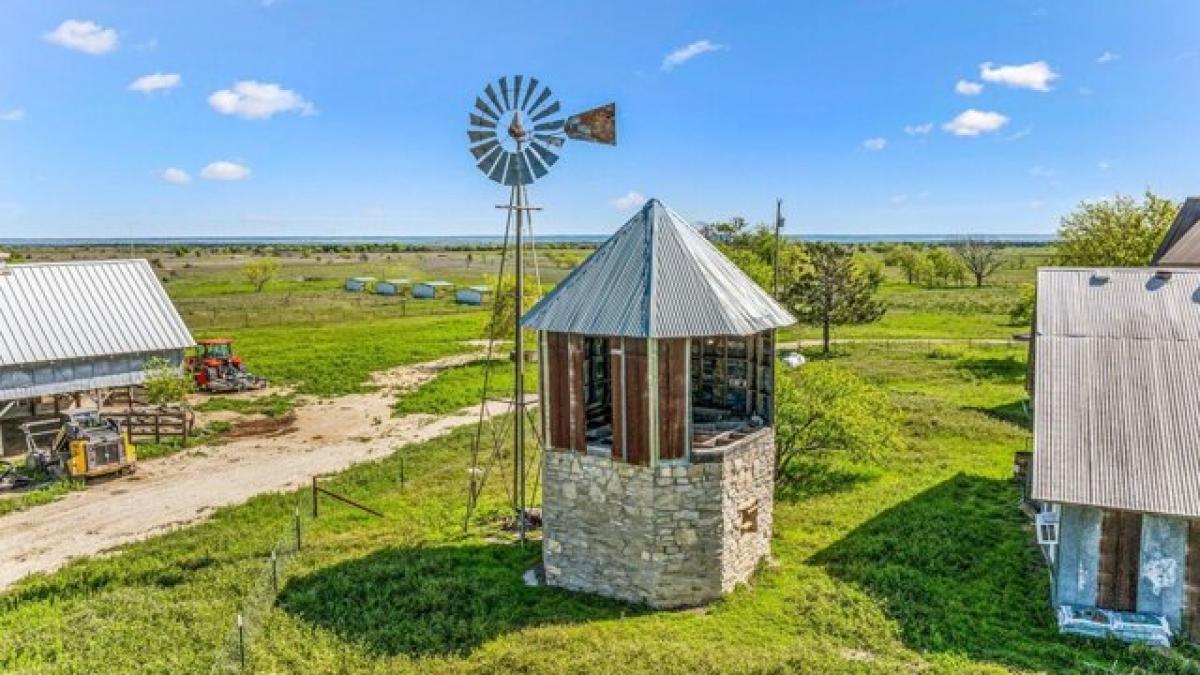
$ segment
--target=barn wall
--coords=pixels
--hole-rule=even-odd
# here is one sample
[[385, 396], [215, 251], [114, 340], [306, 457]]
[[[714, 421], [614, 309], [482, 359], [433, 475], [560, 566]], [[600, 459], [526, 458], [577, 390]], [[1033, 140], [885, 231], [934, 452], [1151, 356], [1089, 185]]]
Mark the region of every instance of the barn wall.
[[1070, 505], [1062, 505], [1060, 511], [1060, 533], [1055, 568], [1055, 604], [1070, 604], [1094, 607], [1097, 597], [1097, 578], [1099, 562], [1099, 545], [1103, 512], [1099, 509]]
[[171, 350], [161, 352], [128, 354], [109, 357], [13, 366], [0, 368], [0, 401], [31, 398], [47, 395], [79, 392], [140, 384], [144, 380], [143, 370], [147, 361], [155, 357], [166, 359], [171, 364], [177, 366], [183, 361], [183, 350]]
[[1148, 514], [1143, 517], [1140, 568], [1137, 602], [1137, 611], [1164, 615], [1174, 630], [1179, 630], [1184, 605], [1187, 558], [1188, 523], [1186, 519]]

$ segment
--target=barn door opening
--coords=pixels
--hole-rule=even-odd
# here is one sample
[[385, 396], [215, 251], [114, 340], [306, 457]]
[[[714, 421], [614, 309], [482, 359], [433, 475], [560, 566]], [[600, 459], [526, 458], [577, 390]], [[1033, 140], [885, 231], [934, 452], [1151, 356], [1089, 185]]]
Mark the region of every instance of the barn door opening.
[[1106, 511], [1103, 516], [1100, 543], [1100, 555], [1098, 573], [1097, 606], [1101, 608], [1122, 611], [1136, 611], [1137, 589], [1139, 574], [1142, 522], [1142, 514], [1122, 511]]

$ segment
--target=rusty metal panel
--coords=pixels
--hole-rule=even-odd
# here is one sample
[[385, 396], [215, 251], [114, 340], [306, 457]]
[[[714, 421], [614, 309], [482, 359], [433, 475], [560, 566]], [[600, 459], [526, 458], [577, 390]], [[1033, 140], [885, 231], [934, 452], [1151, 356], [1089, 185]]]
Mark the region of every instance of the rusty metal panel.
[[586, 452], [586, 421], [583, 380], [584, 376], [584, 361], [583, 338], [578, 335], [568, 335], [568, 354], [570, 378], [569, 404], [570, 408], [570, 448], [579, 452]]
[[658, 340], [658, 385], [659, 389], [658, 406], [659, 459], [664, 460], [683, 459], [686, 454], [686, 436], [688, 424], [688, 394], [687, 387], [689, 363], [688, 359], [686, 338]]
[[626, 461], [631, 464], [648, 465], [650, 461], [650, 443], [649, 390], [647, 340], [641, 339], [625, 339], [625, 379], [624, 383], [625, 409], [625, 446]]
[[616, 143], [616, 136], [615, 103], [611, 103], [568, 117], [565, 124], [565, 132], [569, 138], [585, 141], [613, 145]]

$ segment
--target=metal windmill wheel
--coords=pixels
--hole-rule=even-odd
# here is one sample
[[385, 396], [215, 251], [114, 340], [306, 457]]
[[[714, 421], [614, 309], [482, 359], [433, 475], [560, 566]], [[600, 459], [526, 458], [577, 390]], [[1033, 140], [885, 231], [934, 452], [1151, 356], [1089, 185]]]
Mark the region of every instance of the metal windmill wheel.
[[612, 145], [616, 143], [615, 104], [611, 103], [565, 118], [560, 117], [561, 106], [551, 90], [536, 78], [517, 75], [486, 84], [482, 95], [475, 99], [474, 110], [470, 113], [468, 135], [471, 144], [470, 149], [479, 169], [493, 181], [508, 186], [521, 186], [530, 184], [544, 176], [557, 161], [566, 138]]

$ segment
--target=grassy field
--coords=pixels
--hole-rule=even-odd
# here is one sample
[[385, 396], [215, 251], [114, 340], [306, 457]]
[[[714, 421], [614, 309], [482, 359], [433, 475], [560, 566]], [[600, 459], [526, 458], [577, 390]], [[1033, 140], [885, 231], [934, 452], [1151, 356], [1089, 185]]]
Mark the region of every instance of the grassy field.
[[[479, 403], [483, 389], [485, 369], [488, 361], [480, 361], [444, 370], [432, 380], [413, 391], [399, 396], [394, 409], [397, 414], [424, 413], [445, 414]], [[513, 400], [514, 380], [511, 361], [493, 358], [487, 384], [489, 399]], [[537, 392], [538, 370], [535, 366], [525, 370], [525, 392]]]
[[[289, 568], [277, 603], [254, 632], [249, 659], [255, 672], [643, 672], [652, 673], [779, 672], [1126, 672], [1138, 666], [1150, 672], [1190, 672], [1191, 648], [1171, 654], [1057, 636], [1047, 604], [1048, 578], [1017, 506], [1017, 491], [1010, 481], [1012, 452], [1025, 446], [1028, 434], [1023, 408], [1024, 352], [1019, 349], [856, 345], [840, 349], [834, 360], [886, 389], [904, 414], [907, 450], [876, 465], [813, 463], [808, 480], [776, 505], [775, 565], [760, 572], [752, 586], [702, 611], [656, 612], [577, 594], [522, 585], [519, 575], [538, 559], [538, 548], [497, 543], [487, 514], [498, 515], [504, 494], [500, 480], [489, 483], [482, 524], [466, 535], [461, 530], [470, 429], [404, 451], [408, 481], [400, 487], [398, 456], [346, 471], [328, 487], [384, 511], [384, 520], [333, 505], [305, 532], [306, 546]], [[113, 556], [76, 562], [56, 574], [26, 580], [0, 598], [0, 670], [7, 672], [199, 672], [211, 668], [242, 599], [262, 573], [264, 558], [304, 493], [261, 496], [242, 506], [224, 509], [204, 524], [127, 547]]]

